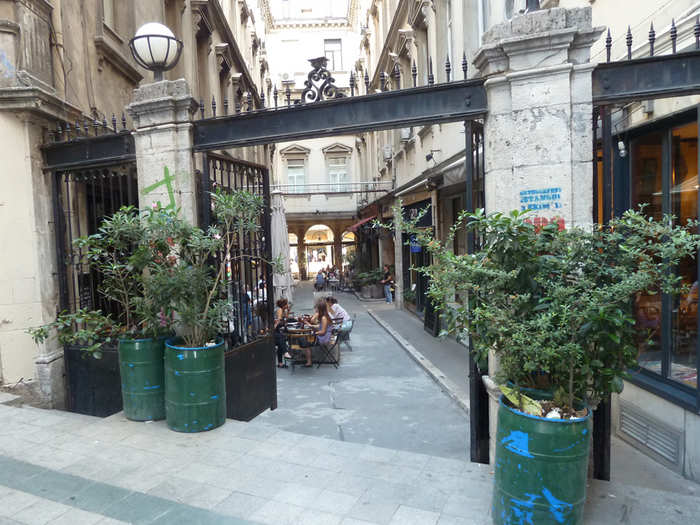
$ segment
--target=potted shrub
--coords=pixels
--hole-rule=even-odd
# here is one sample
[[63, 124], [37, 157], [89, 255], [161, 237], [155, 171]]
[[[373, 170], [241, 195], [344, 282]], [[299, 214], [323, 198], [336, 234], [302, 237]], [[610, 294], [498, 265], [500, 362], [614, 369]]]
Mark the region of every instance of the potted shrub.
[[362, 272], [357, 275], [358, 283], [360, 287], [360, 294], [366, 298], [384, 298], [383, 286], [378, 283], [383, 277], [383, 272], [381, 268], [377, 268], [366, 272]]
[[243, 190], [228, 192], [218, 190], [211, 195], [213, 212], [217, 224], [205, 231], [178, 220], [178, 240], [167, 255], [175, 261], [172, 266], [156, 267], [154, 278], [168, 283], [172, 294], [172, 305], [178, 315], [177, 336], [166, 341], [165, 360], [166, 418], [169, 428], [182, 432], [197, 432], [209, 430], [224, 424], [226, 416], [226, 393], [225, 386], [224, 341], [219, 334], [225, 332], [227, 321], [236, 309], [239, 315], [245, 315], [252, 307], [245, 289], [229, 296], [229, 292], [239, 284], [231, 282], [232, 268], [241, 263], [245, 255], [237, 255], [239, 244], [259, 231], [259, 218], [265, 205], [262, 197]]
[[[433, 256], [433, 264], [421, 270], [430, 277], [429, 294], [448, 323], [445, 332], [470, 333], [477, 360], [497, 362], [495, 378], [502, 392], [498, 414], [493, 502], [493, 523], [582, 523], [593, 409], [613, 392], [620, 392], [629, 369], [636, 367], [637, 344], [649, 334], [640, 334], [635, 328], [635, 298], [644, 293], [678, 293], [688, 286], [672, 270], [684, 257], [694, 257], [700, 244], [695, 222], [675, 227], [670, 216], [658, 221], [647, 217], [640, 211], [629, 211], [605, 226], [587, 230], [576, 228], [565, 230], [553, 225], [534, 227], [525, 212], [483, 214], [483, 210], [473, 214], [463, 213], [444, 243], [408, 224], [404, 228], [415, 233]], [[455, 255], [448, 249], [456, 232], [465, 229], [480, 239], [481, 249], [473, 255]], [[456, 292], [469, 298], [465, 304], [447, 309], [445, 299]]]
[[[62, 312], [53, 323], [28, 330], [37, 343], [44, 342], [55, 329], [59, 342], [70, 352], [80, 350], [85, 355], [99, 360], [117, 344], [123, 410], [127, 418], [138, 421], [163, 419], [165, 415], [164, 400], [163, 355], [165, 336], [172, 332], [172, 313], [168, 289], [161, 286], [151, 278], [154, 267], [164, 263], [163, 257], [173, 240], [151, 233], [157, 230], [154, 225], [167, 223], [171, 214], [161, 210], [148, 210], [141, 214], [133, 207], [124, 207], [112, 216], [103, 220], [96, 234], [75, 239], [75, 243], [83, 255], [83, 262], [100, 277], [98, 291], [106, 300], [118, 304], [121, 315], [117, 320], [99, 311], [87, 311], [80, 309], [74, 313]], [[81, 392], [71, 392], [74, 397], [88, 395]], [[69, 377], [69, 381], [74, 387], [78, 384]]]

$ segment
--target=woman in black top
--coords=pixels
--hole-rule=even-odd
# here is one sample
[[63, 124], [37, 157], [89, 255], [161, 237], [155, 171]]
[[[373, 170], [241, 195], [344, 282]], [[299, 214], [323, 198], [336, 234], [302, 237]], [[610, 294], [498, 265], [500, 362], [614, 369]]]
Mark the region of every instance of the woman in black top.
[[391, 291], [391, 287], [393, 284], [393, 276], [388, 265], [384, 265], [384, 278], [379, 282], [384, 285], [384, 290], [385, 294], [386, 302], [390, 304], [393, 302], [392, 292]]
[[277, 351], [277, 366], [280, 368], [284, 368], [287, 366], [284, 362], [283, 357], [288, 350], [287, 340], [284, 329], [289, 312], [289, 306], [287, 298], [281, 298], [276, 303], [275, 316], [273, 329], [274, 333], [274, 339]]

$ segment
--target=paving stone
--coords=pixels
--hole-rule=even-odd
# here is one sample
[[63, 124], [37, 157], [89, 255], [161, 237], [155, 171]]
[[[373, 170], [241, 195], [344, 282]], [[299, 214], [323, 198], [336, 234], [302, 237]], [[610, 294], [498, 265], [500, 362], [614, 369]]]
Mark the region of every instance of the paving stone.
[[135, 524], [144, 524], [152, 522], [173, 508], [177, 504], [166, 499], [135, 492], [125, 498], [107, 507], [102, 513], [109, 517]]
[[490, 509], [491, 500], [490, 493], [486, 494], [481, 494], [476, 490], [469, 495], [461, 494], [454, 494], [450, 495], [442, 510], [444, 514], [462, 517], [472, 519], [477, 519], [481, 516], [485, 515]]
[[341, 525], [379, 525], [378, 523], [361, 520], [353, 518], [346, 518], [342, 520]]
[[298, 483], [290, 483], [285, 485], [282, 489], [273, 496], [274, 500], [297, 505], [308, 507], [308, 503], [318, 498], [322, 491], [322, 489], [317, 488]]
[[203, 484], [194, 491], [188, 494], [186, 502], [189, 505], [209, 509], [214, 507], [226, 499], [233, 492], [230, 490], [221, 488], [206, 484]]
[[296, 519], [296, 523], [299, 525], [339, 525], [342, 519], [340, 515], [327, 512], [310, 509], [305, 509]]
[[263, 507], [268, 501], [267, 499], [251, 495], [238, 492], [234, 492], [214, 507], [213, 510], [218, 513], [244, 518], [248, 518], [254, 513]]
[[297, 525], [299, 517], [305, 509], [301, 506], [293, 505], [277, 501], [269, 501], [250, 516], [251, 520], [256, 522], [265, 523], [271, 525]]
[[390, 525], [436, 525], [440, 516], [440, 514], [436, 512], [431, 512], [407, 506], [401, 505], [396, 512], [390, 521]]
[[13, 519], [22, 523], [26, 523], [34, 525], [44, 525], [57, 518], [68, 511], [70, 507], [51, 501], [41, 499], [12, 516]]
[[89, 485], [73, 496], [71, 496], [65, 500], [67, 504], [91, 512], [100, 513], [110, 505], [117, 504], [131, 494], [131, 490], [107, 484], [97, 482]]
[[49, 525], [94, 525], [105, 517], [100, 514], [94, 513], [75, 508], [70, 508], [68, 511], [49, 522]]
[[399, 504], [394, 502], [361, 500], [353, 506], [349, 513], [349, 517], [366, 520], [370, 520], [380, 524], [388, 524], [399, 506]]
[[13, 491], [0, 498], [0, 516], [8, 518], [11, 518], [19, 512], [28, 507], [36, 503], [41, 501], [40, 498], [28, 493], [19, 491]]
[[308, 502], [305, 506], [318, 510], [328, 512], [333, 512], [342, 515], [347, 514], [358, 501], [358, 497], [359, 496], [332, 490], [324, 490], [312, 501]]

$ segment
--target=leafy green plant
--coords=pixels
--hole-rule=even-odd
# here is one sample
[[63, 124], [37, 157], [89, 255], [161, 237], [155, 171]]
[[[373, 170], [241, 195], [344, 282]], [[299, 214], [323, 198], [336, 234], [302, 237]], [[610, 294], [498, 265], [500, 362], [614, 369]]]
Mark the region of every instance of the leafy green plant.
[[[429, 294], [447, 322], [445, 333], [470, 333], [476, 358], [484, 362], [489, 352], [493, 350], [500, 367], [496, 379], [501, 383], [512, 382], [516, 388], [529, 387], [543, 388], [554, 392], [554, 402], [571, 410], [582, 402], [594, 407], [613, 392], [621, 392], [628, 369], [636, 366], [637, 344], [650, 336], [635, 328], [634, 300], [641, 293], [679, 293], [689, 286], [672, 270], [684, 258], [694, 256], [700, 244], [694, 221], [682, 226], [674, 225], [672, 216], [658, 221], [646, 217], [642, 211], [629, 211], [605, 226], [587, 230], [575, 228], [560, 231], [556, 225], [548, 225], [540, 229], [529, 222], [527, 212], [496, 213], [486, 214], [481, 209], [475, 213], [463, 213], [444, 242], [434, 239], [430, 232], [418, 229], [409, 221], [402, 227], [413, 234], [432, 254], [433, 264], [420, 270], [430, 278]], [[456, 255], [449, 249], [455, 234], [464, 230], [480, 239], [481, 249], [474, 254]], [[446, 298], [456, 293], [469, 299], [462, 304], [447, 309]]]
[[155, 268], [160, 265], [172, 263], [169, 252], [174, 244], [175, 233], [163, 235], [161, 226], [172, 222], [175, 213], [157, 208], [145, 210], [140, 213], [135, 207], [123, 207], [110, 217], [104, 219], [96, 233], [76, 239], [74, 243], [82, 257], [81, 261], [100, 275], [99, 293], [108, 300], [118, 304], [121, 314], [117, 320], [105, 315], [100, 310], [92, 311], [80, 309], [75, 312], [61, 312], [53, 322], [27, 330], [36, 343], [44, 343], [55, 329], [59, 343], [77, 345], [99, 357], [101, 344], [108, 344], [119, 337], [155, 337], [172, 332], [173, 316], [170, 293], [167, 286], [153, 278]]
[[[178, 241], [173, 251], [176, 261], [173, 266], [161, 265], [154, 270], [154, 278], [168, 284], [172, 293], [172, 306], [178, 313], [178, 332], [187, 347], [202, 347], [211, 342], [225, 330], [225, 325], [231, 313], [232, 305], [227, 295], [232, 276], [238, 273], [230, 270], [252, 256], [244, 254], [241, 249], [249, 237], [260, 234], [259, 218], [263, 211], [264, 201], [262, 197], [244, 190], [226, 192], [219, 189], [211, 195], [216, 225], [205, 230], [192, 226], [181, 220], [173, 221], [174, 227], [178, 232]], [[266, 261], [277, 267], [281, 265], [280, 260]]]
[[383, 278], [383, 270], [380, 268], [379, 268], [365, 272], [361, 272], [355, 275], [355, 280], [359, 286], [367, 286], [371, 285], [376, 284]]
[[404, 300], [411, 303], [415, 303], [416, 301], [416, 293], [413, 289], [409, 289], [404, 291], [403, 296]]

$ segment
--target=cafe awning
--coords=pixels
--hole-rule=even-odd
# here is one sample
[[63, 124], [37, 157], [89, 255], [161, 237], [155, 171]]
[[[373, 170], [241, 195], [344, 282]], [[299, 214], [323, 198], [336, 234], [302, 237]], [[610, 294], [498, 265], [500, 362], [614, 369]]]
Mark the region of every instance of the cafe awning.
[[348, 228], [349, 231], [356, 232], [360, 226], [376, 218], [376, 215], [374, 215], [369, 217], [365, 218], [354, 224]]

